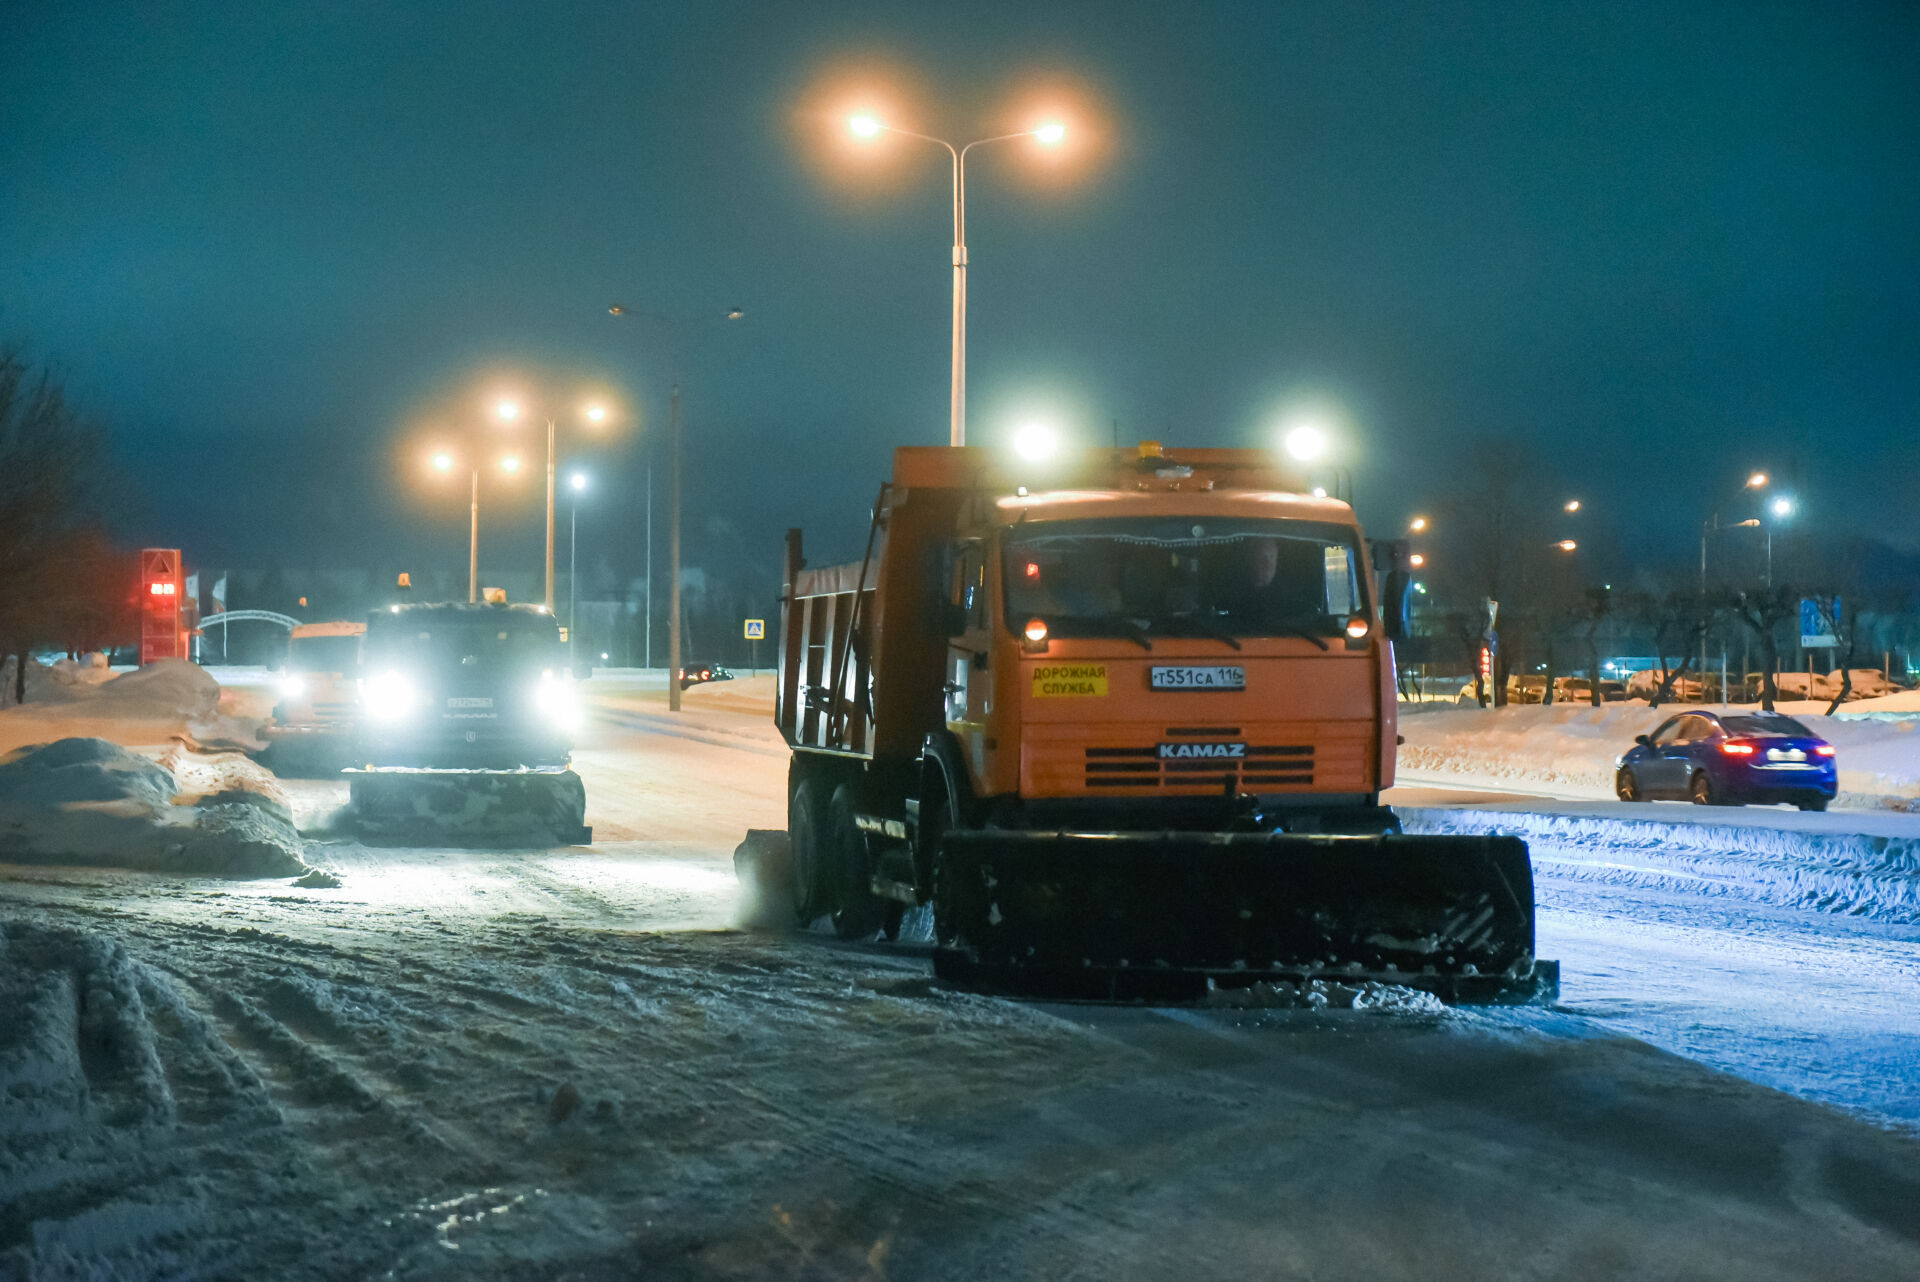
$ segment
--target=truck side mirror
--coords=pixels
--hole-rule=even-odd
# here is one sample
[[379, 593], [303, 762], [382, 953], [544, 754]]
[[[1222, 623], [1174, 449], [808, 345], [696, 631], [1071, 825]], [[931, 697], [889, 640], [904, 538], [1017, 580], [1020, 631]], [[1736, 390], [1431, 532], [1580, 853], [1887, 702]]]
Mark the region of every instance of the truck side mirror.
[[1409, 608], [1409, 595], [1411, 587], [1411, 575], [1407, 570], [1395, 569], [1386, 574], [1382, 590], [1381, 606], [1385, 633], [1389, 640], [1397, 642], [1407, 640], [1411, 635]]
[[941, 604], [941, 612], [945, 635], [950, 638], [963, 635], [969, 628], [969, 612], [964, 604], [944, 600]]

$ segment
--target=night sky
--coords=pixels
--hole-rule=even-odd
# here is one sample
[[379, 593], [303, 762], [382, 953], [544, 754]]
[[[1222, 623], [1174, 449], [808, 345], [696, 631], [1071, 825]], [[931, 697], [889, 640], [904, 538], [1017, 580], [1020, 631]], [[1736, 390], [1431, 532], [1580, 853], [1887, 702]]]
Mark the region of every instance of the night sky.
[[[130, 541], [182, 545], [199, 565], [424, 563], [464, 569], [464, 495], [420, 466], [430, 429], [477, 423], [486, 393], [511, 383], [569, 410], [583, 388], [615, 388], [635, 413], [611, 445], [569, 452], [595, 466], [600, 488], [581, 518], [585, 554], [637, 568], [641, 467], [663, 435], [672, 364], [661, 331], [609, 318], [608, 303], [743, 320], [692, 325], [684, 343], [691, 562], [729, 538], [777, 563], [779, 530], [803, 523], [824, 553], [851, 551], [891, 445], [946, 441], [950, 224], [944, 152], [898, 141], [863, 156], [844, 136], [849, 107], [882, 104], [897, 123], [959, 140], [1035, 125], [1041, 106], [1065, 110], [1075, 132], [1051, 160], [1018, 143], [977, 153], [969, 188], [971, 433], [988, 444], [1034, 413], [1093, 443], [1150, 436], [1192, 445], [1266, 443], [1300, 405], [1334, 412], [1364, 519], [1385, 529], [1456, 486], [1467, 441], [1505, 433], [1549, 499], [1576, 492], [1635, 549], [1684, 557], [1715, 497], [1757, 464], [1795, 478], [1805, 519], [1914, 544], [1920, 495], [1920, 7], [1510, 4], [511, 5], [449, 4], [12, 4], [0, 44], [0, 336], [29, 343], [111, 427], [134, 500], [116, 518]], [[488, 564], [537, 556], [535, 485], [489, 491]]]

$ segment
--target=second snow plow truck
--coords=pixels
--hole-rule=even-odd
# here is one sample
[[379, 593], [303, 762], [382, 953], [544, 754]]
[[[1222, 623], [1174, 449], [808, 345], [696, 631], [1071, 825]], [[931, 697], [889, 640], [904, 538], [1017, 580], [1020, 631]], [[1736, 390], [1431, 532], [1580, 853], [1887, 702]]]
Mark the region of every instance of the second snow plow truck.
[[548, 845], [590, 843], [582, 781], [570, 768], [571, 739], [580, 715], [556, 621], [541, 607], [489, 604], [402, 604], [370, 614], [359, 657], [361, 710], [355, 769], [349, 770], [351, 823], [362, 838], [398, 844]]
[[1374, 584], [1374, 558], [1347, 503], [1309, 496], [1270, 454], [1241, 450], [1166, 450], [1150, 441], [1133, 450], [1089, 450], [1041, 464], [1015, 464], [979, 448], [902, 448], [876, 503], [861, 562], [808, 570], [798, 530], [788, 536], [775, 718], [791, 748], [787, 874], [801, 923], [829, 914], [842, 936], [895, 935], [908, 905], [932, 904], [936, 970], [957, 981], [1067, 996], [1176, 998], [1262, 979], [1372, 979], [1425, 989], [1459, 1001], [1535, 1001], [1555, 993], [1558, 965], [1534, 959], [1534, 907], [1528, 850], [1513, 836], [1405, 836], [1379, 794], [1393, 783], [1397, 739], [1392, 639], [1403, 634], [1407, 573], [1391, 562]]

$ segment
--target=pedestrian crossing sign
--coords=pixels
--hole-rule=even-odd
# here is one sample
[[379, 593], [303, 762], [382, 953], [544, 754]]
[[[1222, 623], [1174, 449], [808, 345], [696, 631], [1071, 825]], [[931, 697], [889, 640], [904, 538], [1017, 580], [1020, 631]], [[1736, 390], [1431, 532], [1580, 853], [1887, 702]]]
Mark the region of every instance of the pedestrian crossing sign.
[[745, 619], [744, 624], [744, 639], [757, 641], [764, 638], [765, 630], [765, 621], [761, 619]]

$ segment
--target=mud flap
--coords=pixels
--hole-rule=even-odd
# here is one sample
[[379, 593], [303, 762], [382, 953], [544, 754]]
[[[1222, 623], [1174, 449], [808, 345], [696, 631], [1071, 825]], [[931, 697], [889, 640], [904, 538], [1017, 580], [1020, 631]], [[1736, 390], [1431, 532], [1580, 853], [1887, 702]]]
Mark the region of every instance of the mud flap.
[[1171, 832], [1100, 834], [980, 830], [945, 834], [941, 846], [955, 937], [935, 960], [942, 975], [968, 983], [1092, 997], [1132, 995], [1175, 1000], [1213, 984], [1250, 983], [1262, 978], [1364, 978], [1415, 986], [1457, 1001], [1549, 1001], [1557, 988], [1557, 967], [1534, 960], [1534, 909], [1529, 858], [1521, 839], [1501, 836], [1340, 836]]
[[584, 784], [572, 770], [487, 771], [383, 768], [347, 772], [350, 782], [349, 826], [360, 839], [378, 844], [525, 847], [591, 843], [593, 830], [585, 824]]

